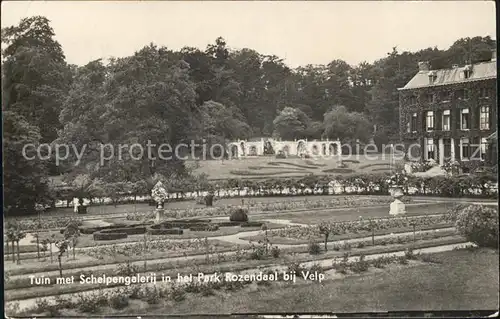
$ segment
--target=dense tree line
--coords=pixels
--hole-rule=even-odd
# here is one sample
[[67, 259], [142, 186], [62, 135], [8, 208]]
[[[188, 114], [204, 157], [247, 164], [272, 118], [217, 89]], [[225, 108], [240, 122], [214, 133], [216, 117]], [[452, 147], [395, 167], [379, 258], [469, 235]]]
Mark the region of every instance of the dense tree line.
[[[159, 176], [186, 178], [190, 173], [181, 159], [175, 157], [169, 162], [148, 159], [127, 161], [128, 152], [124, 152], [121, 161], [115, 156], [100, 164], [99, 144], [167, 143], [174, 145], [191, 141], [226, 144], [230, 139], [267, 136], [276, 136], [284, 139], [301, 138], [340, 138], [344, 141], [356, 139], [396, 140], [398, 131], [398, 88], [404, 86], [418, 70], [417, 62], [427, 60], [435, 69], [489, 60], [496, 42], [488, 37], [461, 38], [446, 50], [429, 48], [416, 52], [399, 52], [396, 47], [384, 57], [372, 63], [365, 62], [353, 66], [341, 60], [334, 60], [326, 65], [308, 65], [294, 69], [287, 66], [282, 59], [274, 55], [263, 55], [251, 49], [234, 50], [220, 37], [204, 50], [187, 47], [177, 51], [151, 44], [139, 50], [131, 56], [111, 59], [108, 63], [98, 59], [80, 67], [68, 64], [48, 20], [40, 16], [22, 19], [18, 25], [2, 29], [2, 110], [4, 118], [4, 204], [7, 209], [30, 211], [36, 202], [48, 197], [47, 176], [65, 173], [69, 182], [84, 174], [94, 184], [97, 179], [103, 183], [139, 183], [150, 186]], [[55, 166], [54, 154], [41, 154], [50, 160], [26, 160], [21, 153], [26, 143], [70, 144], [85, 155], [80, 163], [71, 148], [63, 165]]]

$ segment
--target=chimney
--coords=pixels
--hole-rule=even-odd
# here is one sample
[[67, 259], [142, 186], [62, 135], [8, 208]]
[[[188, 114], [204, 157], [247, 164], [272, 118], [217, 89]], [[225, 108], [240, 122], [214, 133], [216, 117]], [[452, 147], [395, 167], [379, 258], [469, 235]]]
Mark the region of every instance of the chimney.
[[418, 62], [419, 71], [421, 72], [425, 72], [430, 70], [430, 63], [427, 61], [421, 61], [423, 62]]
[[496, 49], [493, 49], [492, 52], [492, 56], [491, 61], [496, 61], [497, 54]]

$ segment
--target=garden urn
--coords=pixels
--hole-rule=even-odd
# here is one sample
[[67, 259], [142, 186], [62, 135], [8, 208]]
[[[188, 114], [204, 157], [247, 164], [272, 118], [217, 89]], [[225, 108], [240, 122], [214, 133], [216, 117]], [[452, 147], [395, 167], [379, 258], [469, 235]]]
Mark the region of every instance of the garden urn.
[[404, 214], [406, 213], [405, 204], [400, 200], [403, 196], [404, 195], [402, 187], [398, 185], [397, 185], [390, 187], [390, 193], [394, 200], [390, 205], [390, 210], [389, 214], [392, 215], [399, 215]]

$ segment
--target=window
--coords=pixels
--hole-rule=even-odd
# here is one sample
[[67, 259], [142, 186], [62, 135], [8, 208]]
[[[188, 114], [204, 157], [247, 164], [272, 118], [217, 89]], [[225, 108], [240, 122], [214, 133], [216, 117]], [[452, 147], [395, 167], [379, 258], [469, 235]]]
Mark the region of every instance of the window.
[[434, 142], [432, 138], [428, 138], [427, 140], [426, 138], [426, 150], [427, 160], [434, 159]]
[[409, 105], [413, 105], [417, 104], [417, 97], [413, 95], [409, 97]]
[[447, 138], [449, 139], [443, 139], [443, 154], [445, 159], [447, 159], [451, 158], [451, 139]]
[[410, 125], [411, 129], [411, 132], [416, 132], [417, 130], [417, 113], [413, 113], [411, 119]]
[[484, 99], [488, 99], [490, 97], [491, 93], [490, 89], [488, 88], [481, 88], [479, 92], [479, 97]]
[[469, 130], [470, 128], [470, 118], [469, 109], [462, 109], [461, 112], [461, 130]]
[[435, 94], [427, 94], [427, 102], [430, 103], [435, 103], [436, 99], [436, 98]]
[[451, 118], [451, 114], [450, 110], [445, 110], [443, 111], [442, 120], [442, 130], [445, 131], [449, 131], [450, 129]]
[[426, 127], [427, 131], [432, 131], [434, 128], [434, 112], [432, 111], [428, 111], [426, 114]]
[[481, 156], [481, 160], [485, 160], [487, 150], [487, 146], [488, 142], [486, 138], [481, 138], [480, 150]]
[[466, 89], [463, 89], [456, 91], [456, 96], [458, 100], [468, 100], [470, 97], [470, 90]]
[[471, 149], [468, 138], [462, 138], [461, 140], [462, 160], [467, 159], [467, 160], [470, 158], [471, 154]]
[[451, 99], [451, 92], [449, 91], [442, 91], [440, 94], [440, 98], [441, 102], [449, 102]]
[[488, 106], [484, 106], [480, 108], [480, 130], [488, 130], [489, 128], [489, 108]]

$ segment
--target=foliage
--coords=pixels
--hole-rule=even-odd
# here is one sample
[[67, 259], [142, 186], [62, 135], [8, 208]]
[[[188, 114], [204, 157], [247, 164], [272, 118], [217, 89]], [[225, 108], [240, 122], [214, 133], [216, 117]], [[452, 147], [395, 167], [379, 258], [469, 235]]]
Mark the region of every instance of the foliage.
[[323, 125], [325, 130], [324, 135], [329, 138], [333, 139], [337, 138], [344, 142], [352, 142], [358, 139], [366, 144], [371, 136], [371, 125], [368, 119], [363, 114], [355, 112], [349, 112], [345, 106], [337, 106], [325, 114]]
[[470, 241], [481, 247], [490, 247], [494, 248], [498, 247], [498, 239], [499, 220], [498, 209], [496, 209], [482, 205], [470, 205], [459, 212], [456, 222], [456, 227], [460, 233]]
[[231, 208], [230, 211], [230, 221], [241, 222], [247, 222], [248, 220], [248, 209], [243, 207], [237, 207], [235, 208]]
[[[434, 69], [448, 68], [455, 64], [463, 65], [468, 58], [473, 63], [488, 60], [497, 42], [489, 37], [461, 38], [446, 50], [429, 48], [414, 52], [399, 52], [396, 47], [384, 57], [374, 62], [351, 65], [341, 60], [334, 60], [325, 65], [307, 65], [292, 69], [278, 56], [261, 54], [251, 49], [232, 49], [221, 36], [203, 50], [186, 47], [176, 51], [150, 44], [125, 57], [112, 59], [106, 64], [100, 59], [88, 62], [85, 66], [68, 65], [61, 47], [47, 17], [36, 16], [23, 19], [16, 25], [2, 28], [2, 104], [4, 113], [5, 199], [6, 210], [29, 213], [35, 204], [52, 199], [45, 186], [46, 163], [52, 175], [67, 173], [69, 182], [79, 175], [86, 175], [94, 189], [80, 188], [79, 197], [100, 194], [114, 183], [123, 183], [124, 190], [110, 189], [118, 196], [122, 192], [134, 194], [149, 193], [158, 175], [175, 182], [167, 186], [168, 191], [184, 191], [192, 186], [184, 181], [190, 178], [180, 154], [162, 153], [168, 160], [160, 159], [159, 144], [178, 145], [190, 140], [226, 144], [227, 139], [268, 136], [275, 132], [283, 138], [332, 138], [368, 140], [373, 124], [382, 129], [390, 141], [398, 133], [399, 115], [398, 88], [402, 87], [418, 72], [417, 61], [429, 61]], [[53, 155], [45, 162], [23, 160], [18, 154], [26, 143], [46, 143], [71, 145], [80, 152], [80, 159], [70, 150], [68, 157], [56, 166]], [[155, 160], [128, 149], [118, 156], [118, 150], [107, 146], [131, 145], [136, 143], [151, 150]], [[104, 159], [100, 156], [99, 147], [106, 145]], [[202, 142], [197, 145], [195, 152], [200, 152]], [[466, 191], [454, 196], [466, 196]], [[469, 52], [465, 59], [463, 52]]]

